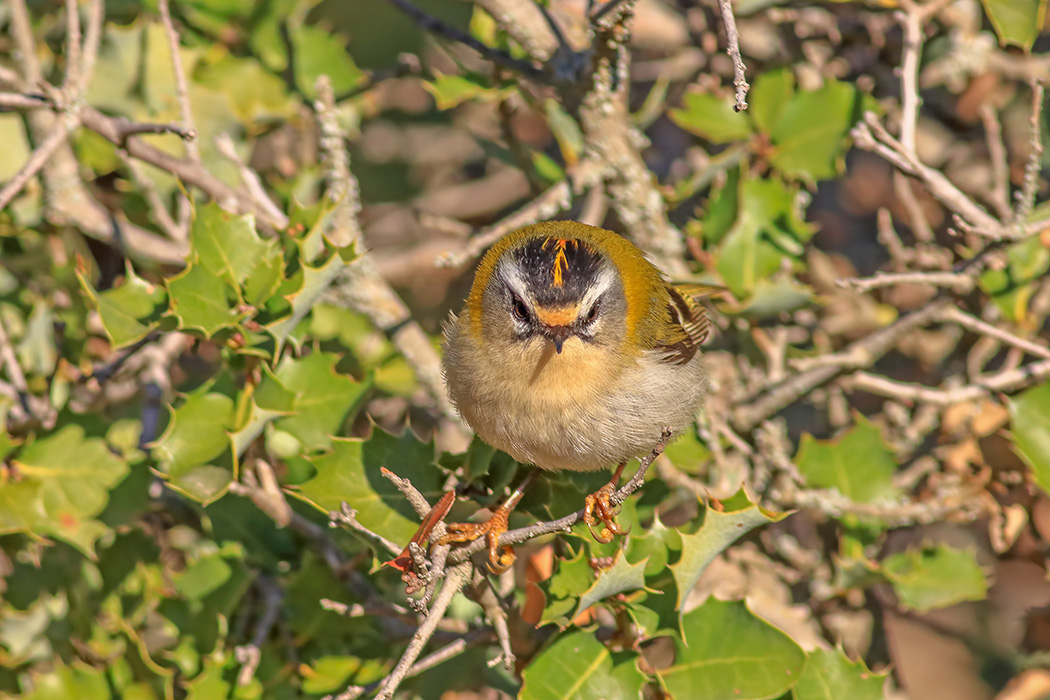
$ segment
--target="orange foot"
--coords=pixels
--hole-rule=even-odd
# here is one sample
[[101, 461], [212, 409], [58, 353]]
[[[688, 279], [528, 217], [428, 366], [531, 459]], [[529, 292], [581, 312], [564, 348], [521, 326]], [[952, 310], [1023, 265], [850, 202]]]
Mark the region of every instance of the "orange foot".
[[[610, 498], [616, 485], [611, 482], [585, 498], [584, 521], [588, 526], [594, 539], [602, 543], [610, 543], [615, 535], [625, 535], [629, 532], [620, 527], [616, 521], [616, 516], [620, 510], [620, 506], [613, 506], [610, 502]], [[600, 522], [603, 526], [600, 531], [595, 531], [595, 526]]]
[[481, 523], [450, 523], [446, 525], [447, 533], [439, 540], [439, 544], [461, 543], [470, 542], [484, 536], [487, 542], [489, 555], [489, 569], [496, 574], [500, 574], [508, 570], [515, 560], [514, 548], [508, 545], [500, 546], [499, 541], [500, 536], [508, 530], [508, 518], [512, 508], [504, 504], [495, 511], [488, 521]]
[[[629, 532], [620, 527], [616, 521], [616, 517], [620, 510], [620, 506], [613, 506], [610, 502], [611, 495], [617, 486], [626, 464], [625, 462], [618, 466], [610, 482], [596, 492], [589, 495], [585, 498], [584, 520], [591, 532], [594, 539], [601, 543], [610, 543], [615, 535], [625, 535]], [[599, 521], [604, 526], [597, 533], [594, 528]]]

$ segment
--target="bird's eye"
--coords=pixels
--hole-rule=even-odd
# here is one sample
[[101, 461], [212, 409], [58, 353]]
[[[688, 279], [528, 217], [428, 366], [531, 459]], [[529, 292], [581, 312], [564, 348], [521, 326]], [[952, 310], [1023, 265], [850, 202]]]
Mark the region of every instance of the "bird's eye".
[[599, 309], [599, 304], [596, 302], [589, 310], [583, 320], [587, 323], [591, 323], [597, 318]]
[[521, 321], [529, 321], [529, 312], [524, 302], [519, 298], [515, 296], [512, 300], [512, 310], [515, 317], [516, 318]]

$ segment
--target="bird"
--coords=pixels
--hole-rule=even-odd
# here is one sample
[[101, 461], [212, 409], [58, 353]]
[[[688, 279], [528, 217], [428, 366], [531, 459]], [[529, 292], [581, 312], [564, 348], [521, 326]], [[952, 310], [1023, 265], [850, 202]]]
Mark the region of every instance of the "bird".
[[[603, 543], [626, 533], [615, 521], [618, 509], [609, 502], [628, 459], [650, 452], [668, 430], [677, 435], [696, 419], [708, 387], [700, 346], [710, 332], [710, 320], [696, 297], [705, 295], [700, 285], [671, 285], [635, 244], [616, 232], [573, 221], [547, 221], [519, 228], [494, 242], [479, 264], [463, 312], [451, 315], [444, 328], [442, 365], [449, 397], [476, 436], [522, 463], [551, 471], [593, 471], [618, 465], [611, 482], [585, 499], [585, 520], [595, 539]], [[506, 532], [509, 514], [539, 471], [534, 469], [485, 523], [449, 523], [442, 543], [467, 542], [486, 536], [491, 571], [505, 571], [514, 560], [513, 548], [499, 546], [499, 536]]]

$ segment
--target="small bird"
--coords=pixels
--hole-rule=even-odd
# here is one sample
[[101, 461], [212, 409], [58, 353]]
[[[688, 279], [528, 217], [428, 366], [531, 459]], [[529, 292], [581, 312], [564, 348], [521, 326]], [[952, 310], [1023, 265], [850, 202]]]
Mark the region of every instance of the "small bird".
[[[585, 518], [594, 538], [604, 543], [625, 532], [614, 522], [617, 511], [609, 501], [628, 459], [650, 452], [668, 428], [677, 434], [695, 419], [706, 391], [706, 377], [699, 347], [711, 328], [703, 308], [691, 297], [703, 288], [670, 285], [637, 247], [618, 233], [572, 221], [551, 221], [524, 227], [497, 240], [480, 263], [463, 313], [451, 317], [444, 330], [443, 367], [450, 398], [479, 437], [519, 461], [547, 470], [591, 471], [619, 465], [610, 483], [586, 499]], [[486, 536], [491, 569], [504, 571], [515, 558], [509, 547], [501, 554], [498, 541], [534, 470], [486, 523], [450, 524], [443, 542], [466, 542]], [[593, 529], [599, 521], [605, 526], [598, 532]]]

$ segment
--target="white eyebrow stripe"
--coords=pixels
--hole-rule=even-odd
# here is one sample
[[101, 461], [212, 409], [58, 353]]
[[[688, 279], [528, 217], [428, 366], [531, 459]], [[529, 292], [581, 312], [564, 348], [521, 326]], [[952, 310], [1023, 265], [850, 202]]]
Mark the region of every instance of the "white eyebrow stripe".
[[516, 261], [510, 259], [506, 259], [499, 264], [498, 273], [500, 279], [516, 294], [522, 299], [530, 299], [531, 297], [528, 291], [520, 270]]
[[600, 296], [613, 287], [616, 281], [616, 271], [610, 266], [603, 266], [593, 286], [587, 292], [581, 301], [581, 308], [586, 309], [590, 307]]

